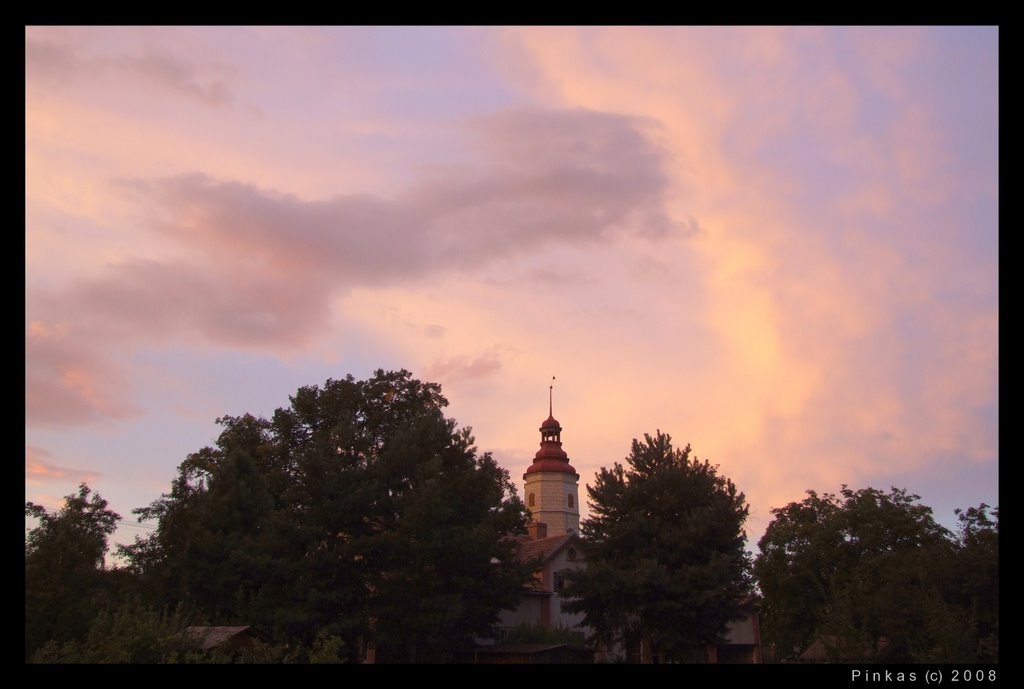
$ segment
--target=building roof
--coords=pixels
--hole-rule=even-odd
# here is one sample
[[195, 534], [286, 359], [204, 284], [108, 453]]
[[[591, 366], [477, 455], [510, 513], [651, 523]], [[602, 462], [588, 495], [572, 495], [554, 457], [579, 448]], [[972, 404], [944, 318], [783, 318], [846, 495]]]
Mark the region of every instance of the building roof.
[[526, 475], [539, 472], [555, 472], [571, 474], [578, 477], [578, 474], [572, 466], [565, 460], [545, 458], [535, 459], [525, 473]]
[[824, 662], [830, 660], [829, 650], [835, 652], [840, 660], [864, 660], [872, 658], [876, 653], [885, 649], [889, 644], [889, 640], [885, 637], [878, 638], [874, 650], [868, 646], [860, 647], [850, 644], [837, 635], [824, 635], [815, 639], [811, 645], [800, 654], [799, 660], [803, 662]]
[[504, 644], [482, 645], [475, 647], [473, 650], [478, 653], [487, 653], [496, 654], [507, 653], [530, 654], [543, 652], [561, 648], [567, 648], [569, 644], [561, 643], [535, 643], [533, 644]]
[[553, 417], [550, 413], [549, 416], [546, 420], [542, 422], [540, 429], [552, 428], [561, 429], [560, 423]]
[[518, 556], [521, 561], [526, 561], [539, 558], [540, 562], [545, 562], [551, 558], [567, 543], [576, 537], [575, 534], [568, 533], [539, 539], [520, 541], [519, 547]]
[[518, 644], [480, 645], [460, 650], [456, 657], [461, 662], [488, 664], [542, 664], [565, 663], [592, 663], [594, 659], [594, 651], [588, 648], [561, 643], [563, 644]]
[[561, 427], [559, 423], [550, 413], [548, 418], [542, 424], [540, 431], [542, 436], [540, 447], [537, 451], [533, 462], [527, 469], [526, 474], [541, 472], [552, 472], [567, 473], [579, 477], [574, 468], [570, 465], [568, 456], [562, 448], [560, 437]]
[[209, 650], [215, 648], [240, 635], [251, 631], [251, 626], [188, 626], [185, 631], [188, 637], [194, 641], [198, 642], [203, 650]]

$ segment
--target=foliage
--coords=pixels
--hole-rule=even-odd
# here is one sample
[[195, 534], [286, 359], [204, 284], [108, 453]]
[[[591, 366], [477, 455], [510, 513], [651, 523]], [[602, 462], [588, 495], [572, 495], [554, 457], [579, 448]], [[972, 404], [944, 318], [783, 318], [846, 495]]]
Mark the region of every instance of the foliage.
[[772, 510], [774, 518], [761, 541], [754, 571], [764, 597], [762, 630], [765, 640], [776, 648], [781, 659], [796, 658], [816, 640], [822, 641], [829, 660], [911, 662], [921, 661], [944, 662], [974, 660], [977, 640], [970, 637], [975, 626], [968, 609], [954, 600], [961, 593], [957, 581], [964, 550], [949, 533], [932, 519], [931, 509], [918, 503], [920, 497], [894, 487], [887, 493], [871, 488], [854, 491], [843, 485], [839, 495], [809, 491], [805, 500]]
[[25, 546], [26, 659], [47, 641], [64, 642], [80, 637], [86, 633], [97, 606], [97, 597], [102, 594], [104, 554], [107, 550], [107, 538], [115, 529], [120, 516], [109, 509], [105, 500], [82, 483], [77, 494], [66, 495], [64, 507], [51, 514], [44, 507], [31, 502], [26, 503], [25, 514], [38, 519], [38, 525], [27, 532]]
[[745, 538], [743, 527], [748, 511], [743, 494], [709, 462], [690, 457], [691, 448], [674, 449], [669, 434], [658, 433], [633, 442], [627, 468], [618, 463], [599, 472], [594, 486], [588, 488], [592, 516], [581, 525], [587, 568], [567, 574], [564, 609], [584, 613], [584, 624], [594, 629], [605, 644], [620, 641], [630, 646], [642, 640], [667, 659], [687, 659], [694, 648], [723, 641], [728, 623], [742, 616], [742, 601], [750, 593], [749, 556], [744, 550]]
[[267, 643], [255, 640], [239, 648], [202, 650], [186, 631], [195, 613], [187, 614], [182, 606], [172, 612], [161, 612], [144, 606], [136, 598], [128, 598], [121, 603], [102, 607], [85, 637], [61, 643], [50, 641], [43, 645], [32, 657], [31, 662], [53, 664], [274, 664], [293, 662], [295, 657], [285, 645]]
[[308, 655], [309, 664], [337, 664], [345, 662], [344, 644], [344, 640], [337, 636], [329, 634], [326, 630], [321, 630], [316, 636], [312, 647]]
[[999, 508], [982, 503], [976, 508], [971, 506], [965, 511], [957, 509], [959, 527], [955, 542], [956, 558], [953, 580], [956, 586], [953, 599], [966, 610], [973, 629], [977, 660], [985, 662], [996, 662], [998, 658], [999, 616]]
[[561, 626], [553, 627], [540, 624], [522, 623], [508, 630], [506, 635], [502, 642], [508, 644], [567, 644], [577, 646], [586, 646], [587, 640], [582, 631]]
[[277, 409], [270, 420], [247, 415], [217, 419], [224, 429], [216, 443], [185, 458], [168, 494], [136, 513], [142, 518], [159, 518], [158, 531], [121, 550], [154, 604], [165, 606], [188, 601], [217, 624], [258, 624], [273, 640], [311, 646], [322, 633], [318, 654], [329, 645], [350, 662], [372, 644], [381, 660], [442, 660], [446, 651], [488, 630], [502, 608], [514, 604], [529, 573], [515, 558], [515, 544], [504, 536], [524, 529], [525, 511], [506, 472], [487, 453], [479, 454], [469, 429], [460, 429], [441, 412], [446, 403], [438, 385], [417, 381], [406, 371], [378, 372], [370, 380], [328, 380], [324, 386], [300, 387], [287, 408]]
[[165, 614], [145, 608], [136, 599], [130, 599], [117, 606], [107, 605], [100, 608], [87, 633], [83, 638], [60, 643], [51, 639], [31, 659], [35, 663], [148, 663], [187, 662], [191, 654], [198, 653], [184, 636], [185, 620], [180, 610]]

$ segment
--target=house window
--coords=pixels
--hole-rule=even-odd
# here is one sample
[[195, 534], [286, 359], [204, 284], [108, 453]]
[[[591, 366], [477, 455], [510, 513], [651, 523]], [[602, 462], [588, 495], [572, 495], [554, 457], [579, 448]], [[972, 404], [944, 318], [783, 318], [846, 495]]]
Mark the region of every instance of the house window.
[[577, 558], [577, 553], [575, 548], [569, 548], [567, 552], [567, 559], [570, 561], [575, 561]]
[[535, 497], [534, 493], [530, 493], [528, 497], [528, 506], [532, 508], [535, 504]]
[[563, 587], [564, 581], [563, 572], [553, 572], [553, 592], [560, 592]]
[[568, 507], [572, 508], [573, 506], [574, 508], [574, 497], [571, 493], [568, 496]]

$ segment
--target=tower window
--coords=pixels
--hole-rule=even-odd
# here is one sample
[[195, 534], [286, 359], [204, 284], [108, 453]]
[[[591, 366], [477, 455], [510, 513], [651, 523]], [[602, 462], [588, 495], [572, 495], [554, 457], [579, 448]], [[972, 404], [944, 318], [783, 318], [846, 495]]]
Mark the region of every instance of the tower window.
[[530, 493], [528, 496], [528, 506], [532, 508], [535, 504], [535, 497], [534, 493]]
[[574, 507], [574, 496], [571, 494], [568, 495], [567, 503], [570, 508]]

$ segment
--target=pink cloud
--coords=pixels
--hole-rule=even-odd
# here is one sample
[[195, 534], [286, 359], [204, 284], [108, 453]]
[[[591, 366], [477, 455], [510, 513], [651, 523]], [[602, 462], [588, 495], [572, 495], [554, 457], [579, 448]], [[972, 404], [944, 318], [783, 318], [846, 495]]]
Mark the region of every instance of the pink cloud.
[[74, 329], [64, 321], [52, 326], [37, 320], [28, 325], [26, 339], [26, 424], [41, 426], [58, 426], [93, 422], [108, 419], [129, 419], [141, 412], [130, 400], [132, 388], [123, 369], [109, 360], [99, 349], [100, 344], [91, 337], [76, 337]]
[[486, 353], [474, 358], [463, 355], [459, 355], [443, 360], [437, 360], [423, 372], [425, 379], [449, 384], [461, 381], [492, 377], [502, 369], [502, 361], [492, 353]]
[[268, 268], [322, 271], [341, 284], [378, 284], [417, 276], [452, 266], [463, 266], [557, 242], [590, 243], [620, 232], [655, 238], [693, 230], [692, 218], [678, 225], [665, 210], [662, 197], [667, 187], [663, 153], [650, 143], [644, 131], [651, 123], [617, 115], [579, 109], [562, 111], [524, 110], [503, 112], [471, 122], [479, 150], [479, 163], [466, 167], [434, 168], [394, 199], [360, 195], [339, 195], [324, 201], [309, 201], [244, 184], [191, 175], [124, 185], [144, 203], [156, 204], [161, 213], [155, 218], [165, 233], [208, 255], [258, 261]]
[[[694, 220], [674, 224], [661, 204], [666, 181], [662, 157], [630, 118], [582, 110], [564, 111], [515, 111], [480, 120], [476, 125], [486, 157], [477, 170], [443, 170], [420, 182], [396, 200], [349, 194], [324, 201], [307, 201], [244, 184], [191, 175], [146, 182], [126, 182], [122, 187], [140, 201], [158, 207], [154, 222], [192, 257], [181, 261], [129, 259], [112, 266], [102, 276], [80, 281], [66, 294], [38, 296], [48, 313], [86, 313], [113, 328], [158, 334], [194, 332], [215, 342], [239, 346], [272, 347], [300, 345], [322, 325], [332, 293], [355, 286], [407, 282], [442, 270], [473, 265], [552, 243], [589, 244], [622, 232], [650, 238], [692, 232]], [[529, 145], [506, 143], [530, 139]]]
[[44, 449], [26, 444], [25, 463], [26, 479], [28, 483], [36, 484], [55, 481], [72, 481], [76, 483], [86, 482], [91, 483], [101, 475], [94, 471], [75, 468], [70, 468], [58, 466], [49, 461], [52, 457], [51, 453]]
[[86, 331], [99, 338], [109, 333], [141, 339], [169, 338], [190, 341], [196, 338], [230, 346], [291, 348], [302, 344], [325, 317], [327, 285], [315, 275], [290, 281], [278, 273], [268, 274], [258, 262], [224, 256], [219, 262], [213, 258], [195, 263], [146, 259], [130, 259], [110, 267], [104, 277], [75, 284], [71, 294], [37, 294], [34, 300], [40, 309], [74, 322], [75, 313], [88, 313], [88, 319], [78, 319], [79, 333]]
[[64, 497], [43, 493], [36, 493], [30, 496], [26, 495], [31, 502], [44, 507], [49, 511], [57, 511], [61, 509], [65, 506], [66, 501]]
[[[475, 119], [471, 123], [478, 159], [472, 166], [433, 168], [396, 198], [346, 194], [315, 202], [238, 182], [216, 180], [200, 174], [118, 183], [123, 195], [149, 211], [149, 222], [178, 249], [179, 259], [128, 257], [56, 290], [29, 289], [27, 308], [36, 324], [60, 323], [64, 335], [56, 338], [29, 331], [26, 382], [30, 423], [88, 422], [100, 416], [124, 418], [134, 413], [125, 365], [102, 353], [111, 341], [208, 344], [284, 352], [307, 346], [326, 330], [334, 296], [356, 287], [414, 283], [442, 272], [475, 268], [552, 246], [591, 246], [599, 242], [634, 237], [646, 242], [691, 235], [697, 223], [691, 216], [677, 224], [665, 208], [666, 175], [664, 152], [649, 141], [650, 121], [576, 108], [565, 110], [513, 110]], [[488, 375], [496, 371], [497, 360], [438, 363], [438, 367], [459, 378]], [[443, 335], [443, 325], [425, 328], [428, 338]]]
[[52, 37], [48, 39], [33, 38], [31, 32], [26, 38], [26, 77], [30, 79], [54, 80], [63, 83], [101, 78], [109, 73], [119, 73], [185, 96], [206, 106], [223, 106], [232, 101], [230, 82], [234, 70], [220, 65], [198, 66], [188, 61], [171, 55], [150, 50], [141, 54], [123, 54], [112, 56], [90, 54], [87, 50], [74, 48]]
[[[684, 254], [669, 242], [632, 264], [645, 279], [629, 281], [630, 300], [659, 317], [657, 322], [622, 321], [620, 330], [639, 329], [645, 342], [588, 322], [585, 339], [558, 331], [536, 346], [551, 358], [570, 359], [588, 404], [584, 413], [590, 453], [606, 452], [616, 434], [648, 432], [654, 422], [724, 465], [763, 513], [754, 529], [764, 527], [768, 508], [799, 497], [804, 488], [856, 483], [865, 477], [918, 470], [957, 452], [968, 461], [993, 461], [998, 451], [988, 413], [995, 401], [998, 305], [989, 298], [996, 286], [983, 256], [959, 260], [970, 243], [957, 236], [942, 208], [961, 213], [952, 201], [980, 183], [959, 178], [948, 139], [954, 132], [938, 128], [942, 108], [908, 70], [934, 50], [917, 30], [899, 30], [861, 33], [814, 29], [633, 30], [544, 28], [509, 30], [502, 51], [517, 58], [514, 67], [525, 91], [561, 105], [647, 114], [663, 125], [659, 140], [675, 164], [668, 198], [683, 197], [704, 230]], [[526, 338], [508, 339], [525, 353], [507, 371], [526, 377], [541, 354], [529, 351]], [[844, 46], [869, 52], [874, 41], [883, 52], [867, 62], [851, 62]], [[698, 290], [674, 290], [673, 280], [686, 270], [699, 277]], [[607, 281], [620, 276], [596, 258], [587, 263]], [[587, 302], [611, 309], [606, 293], [588, 288]], [[564, 321], [565, 303], [554, 302], [546, 310]], [[633, 396], [626, 402], [602, 401], [623, 389]], [[992, 225], [972, 229], [989, 237]], [[599, 357], [587, 343], [601, 341]], [[586, 450], [579, 466], [590, 469]]]

